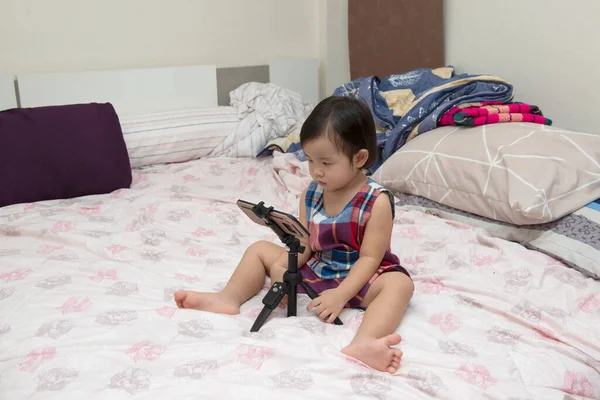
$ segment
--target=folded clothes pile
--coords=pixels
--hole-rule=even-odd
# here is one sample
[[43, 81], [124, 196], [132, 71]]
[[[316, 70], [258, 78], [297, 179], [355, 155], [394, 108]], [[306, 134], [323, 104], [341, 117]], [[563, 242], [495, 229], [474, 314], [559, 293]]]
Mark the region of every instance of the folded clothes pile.
[[[378, 149], [378, 158], [368, 172], [373, 173], [390, 157], [399, 149], [416, 137], [439, 127], [448, 125], [471, 126], [509, 122], [524, 122], [551, 125], [552, 121], [544, 116], [539, 107], [515, 101], [513, 85], [501, 78], [493, 75], [457, 74], [452, 66], [433, 69], [423, 68], [388, 76], [382, 79], [376, 76], [362, 77], [346, 83], [335, 89], [332, 95], [349, 97], [361, 100], [370, 108], [376, 126]], [[271, 140], [257, 153], [258, 157], [270, 156], [274, 151], [294, 154], [301, 162], [305, 159], [299, 140], [298, 129], [283, 137], [278, 137]]]
[[468, 103], [459, 105], [454, 107], [441, 116], [438, 122], [438, 126], [458, 125], [465, 126], [478, 126], [488, 124], [511, 122], [524, 122], [548, 125], [552, 125], [552, 120], [545, 117], [539, 107], [523, 103], [515, 102], [490, 102]]

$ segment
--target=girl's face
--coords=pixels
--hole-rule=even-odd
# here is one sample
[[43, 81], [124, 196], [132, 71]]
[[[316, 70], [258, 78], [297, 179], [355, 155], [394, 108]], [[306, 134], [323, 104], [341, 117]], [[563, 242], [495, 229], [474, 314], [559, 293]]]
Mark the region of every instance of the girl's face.
[[309, 168], [309, 172], [313, 180], [317, 182], [326, 191], [335, 191], [343, 188], [355, 179], [360, 171], [360, 168], [348, 158], [345, 154], [341, 153], [331, 141], [324, 137], [311, 140], [303, 145], [303, 150], [308, 162]]

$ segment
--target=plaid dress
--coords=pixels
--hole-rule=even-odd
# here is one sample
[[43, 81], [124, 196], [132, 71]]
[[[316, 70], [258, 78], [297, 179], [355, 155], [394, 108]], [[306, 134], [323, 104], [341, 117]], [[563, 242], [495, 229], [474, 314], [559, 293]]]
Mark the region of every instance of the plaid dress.
[[[355, 262], [359, 259], [361, 246], [374, 202], [380, 194], [389, 196], [393, 216], [395, 211], [393, 197], [390, 192], [370, 178], [337, 216], [330, 216], [325, 212], [322, 187], [313, 181], [308, 187], [305, 200], [307, 224], [310, 235], [310, 246], [313, 254], [306, 264], [300, 270], [305, 281], [318, 292], [337, 287], [348, 274]], [[350, 307], [359, 307], [369, 287], [378, 276], [385, 272], [398, 271], [409, 275], [407, 271], [401, 266], [398, 258], [388, 246], [379, 268], [362, 290], [346, 305]]]

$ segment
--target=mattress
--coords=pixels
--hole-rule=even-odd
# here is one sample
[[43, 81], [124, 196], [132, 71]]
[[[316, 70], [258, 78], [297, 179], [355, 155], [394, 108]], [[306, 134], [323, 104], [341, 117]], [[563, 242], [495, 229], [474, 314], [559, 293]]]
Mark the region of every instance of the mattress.
[[298, 198], [281, 182], [270, 159], [211, 159], [135, 170], [132, 188], [105, 195], [0, 208], [0, 399], [263, 399], [267, 398], [486, 399], [600, 399], [600, 284], [542, 254], [490, 236], [486, 232], [420, 212], [397, 210], [391, 247], [412, 275], [417, 289], [398, 332], [402, 335], [404, 357], [396, 375], [374, 371], [339, 352], [352, 338], [364, 314], [359, 310], [343, 310], [343, 326], [325, 324], [305, 309], [309, 298], [299, 294], [298, 316], [287, 318], [284, 308], [277, 309], [257, 334], [249, 331], [262, 306], [264, 290], [242, 307], [240, 315], [228, 316], [176, 308], [172, 294], [179, 289], [214, 291], [223, 287], [247, 246], [258, 239], [279, 242], [273, 232], [252, 222], [235, 205], [236, 200], [261, 201], [287, 212], [298, 213]]

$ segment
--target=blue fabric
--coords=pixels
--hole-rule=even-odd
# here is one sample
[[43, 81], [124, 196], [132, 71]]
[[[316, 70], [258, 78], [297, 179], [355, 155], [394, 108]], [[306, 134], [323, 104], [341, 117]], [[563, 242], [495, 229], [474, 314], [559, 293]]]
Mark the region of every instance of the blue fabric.
[[[507, 82], [494, 80], [478, 75], [461, 74], [457, 76], [451, 66], [451, 72], [450, 78], [446, 78], [436, 75], [432, 69], [417, 69], [405, 73], [391, 75], [382, 80], [375, 76], [360, 78], [349, 82], [339, 87], [334, 91], [333, 95], [351, 97], [363, 100], [371, 110], [374, 119], [379, 131], [377, 139], [380, 151], [378, 162], [370, 169], [371, 174], [387, 159], [406, 143], [407, 137], [418, 124], [418, 135], [437, 127], [438, 118], [451, 108], [462, 103], [489, 101], [510, 101], [513, 96], [513, 87]], [[394, 115], [393, 110], [389, 108], [385, 99], [381, 93], [401, 89], [411, 90], [415, 97], [412, 108], [404, 115]]]
[[598, 199], [593, 202], [589, 203], [586, 207], [598, 212], [600, 212], [600, 199]]

